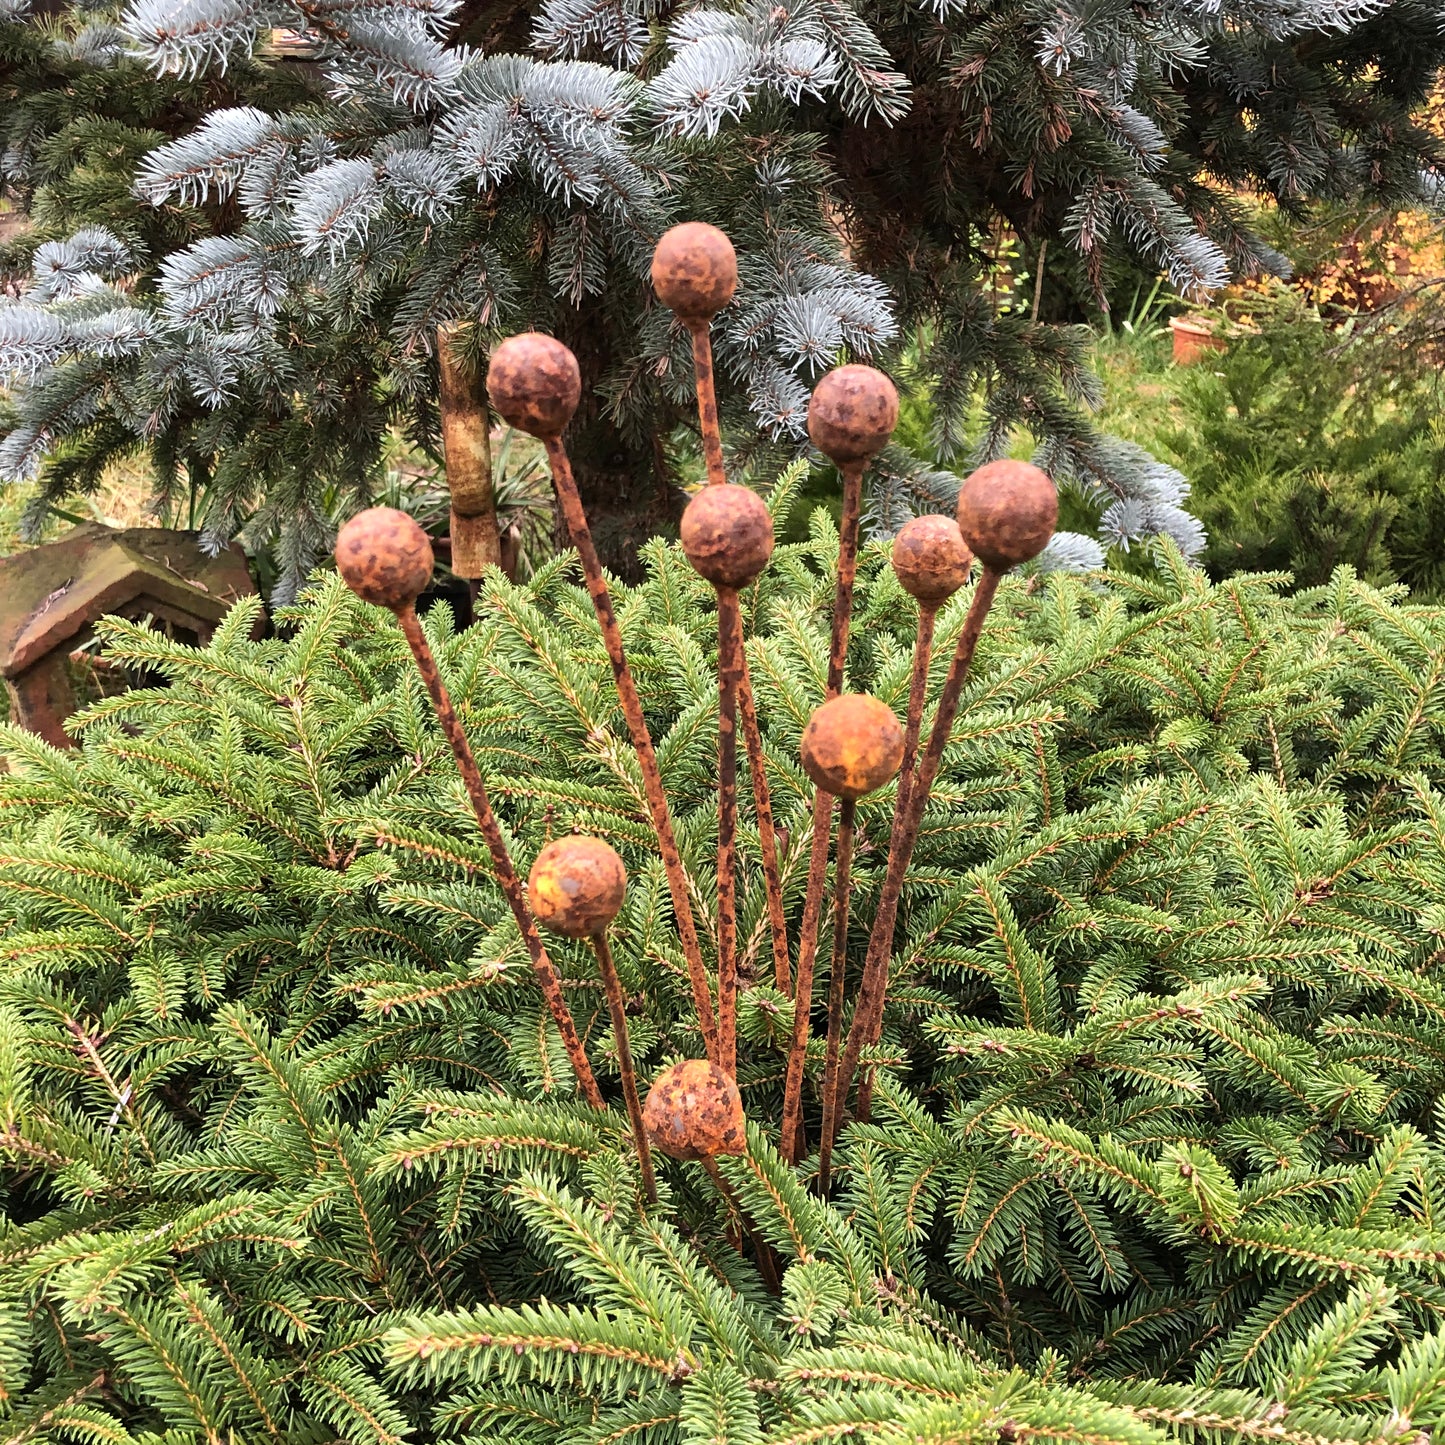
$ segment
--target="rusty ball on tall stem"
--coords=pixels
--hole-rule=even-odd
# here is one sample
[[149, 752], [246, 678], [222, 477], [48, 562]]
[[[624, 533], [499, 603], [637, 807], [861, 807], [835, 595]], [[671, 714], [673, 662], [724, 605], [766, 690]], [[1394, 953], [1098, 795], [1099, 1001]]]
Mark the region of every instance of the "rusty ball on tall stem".
[[487, 392], [492, 405], [507, 423], [518, 430], [545, 439], [559, 436], [577, 409], [581, 393], [580, 371], [574, 353], [555, 338], [531, 331], [510, 337], [495, 348], [491, 355], [487, 378]]
[[846, 800], [855, 800], [887, 783], [900, 769], [904, 748], [904, 731], [890, 707], [875, 698], [861, 694], [842, 694], [815, 709], [804, 730], [800, 750], [803, 767], [814, 784], [823, 791]]
[[973, 561], [973, 556], [954, 519], [941, 515], [926, 515], [913, 518], [902, 527], [894, 539], [892, 558], [893, 570], [902, 588], [924, 606], [936, 608], [961, 588], [967, 580]]
[[686, 222], [670, 229], [661, 237], [654, 252], [651, 270], [652, 283], [660, 300], [682, 320], [695, 322], [711, 319], [728, 304], [736, 290], [738, 276], [735, 250], [729, 238], [718, 228], [703, 222]]
[[554, 840], [543, 848], [534, 862], [528, 878], [528, 898], [533, 913], [542, 926], [572, 939], [593, 938], [605, 930], [622, 906], [626, 888], [626, 870], [619, 856], [604, 840], [590, 836], [574, 835]]
[[899, 413], [898, 393], [890, 379], [874, 367], [852, 363], [825, 373], [810, 397], [807, 420], [808, 434], [814, 445], [839, 466], [856, 465], [873, 457], [886, 445], [896, 425]]
[[1046, 472], [1030, 464], [1008, 458], [989, 463], [973, 472], [961, 486], [957, 506], [957, 519], [964, 541], [987, 567], [1000, 572], [1034, 559], [1049, 542], [1057, 522], [1058, 500], [1056, 488]]
[[412, 605], [431, 580], [434, 564], [433, 550], [427, 535], [410, 515], [390, 507], [373, 507], [355, 515], [339, 531], [334, 549], [338, 568], [348, 587], [365, 601], [397, 611]]
[[722, 1070], [706, 1060], [693, 1059], [674, 1064], [663, 1071], [653, 1083], [644, 1106], [644, 1120], [651, 1145], [678, 1161], [694, 1161], [744, 1153], [746, 1145], [745, 1118], [740, 1094], [734, 1081]]
[[681, 519], [680, 534], [683, 550], [695, 570], [714, 585], [739, 589], [752, 583], [768, 565], [774, 546], [773, 521], [763, 498], [746, 486], [728, 483], [706, 485], [691, 499]]

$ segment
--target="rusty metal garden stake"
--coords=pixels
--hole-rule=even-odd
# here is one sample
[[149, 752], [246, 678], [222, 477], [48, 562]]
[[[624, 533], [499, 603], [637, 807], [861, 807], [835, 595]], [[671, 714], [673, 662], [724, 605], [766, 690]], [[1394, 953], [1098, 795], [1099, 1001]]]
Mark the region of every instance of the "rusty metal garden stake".
[[[903, 731], [891, 709], [875, 698], [844, 693], [817, 707], [804, 730], [800, 748], [802, 765], [827, 805], [821, 811], [815, 798], [813, 860], [825, 872], [828, 847], [827, 819], [834, 796], [843, 799], [847, 832], [846, 849], [840, 833], [836, 893], [843, 915], [841, 952], [846, 953], [846, 912], [852, 849], [853, 805], [857, 799], [881, 786], [896, 774], [902, 757]], [[785, 1084], [781, 1138], [783, 1155], [795, 1164], [800, 1154], [802, 1089], [811, 1021], [813, 953], [800, 950], [792, 1041]], [[837, 992], [837, 1021], [830, 1011], [829, 1032], [841, 1031], [842, 991]], [[835, 948], [834, 981], [830, 986], [830, 1006], [835, 986], [846, 965]], [[817, 918], [812, 921], [812, 936], [816, 938]], [[809, 937], [805, 920], [804, 943]]]
[[543, 926], [570, 938], [588, 938], [596, 954], [617, 1048], [620, 1081], [638, 1155], [645, 1197], [650, 1204], [657, 1201], [656, 1182], [637, 1084], [626, 1016], [626, 1002], [606, 935], [607, 928], [622, 906], [626, 887], [626, 870], [619, 856], [605, 841], [593, 837], [573, 835], [552, 841], [539, 853], [528, 878], [528, 896], [533, 912]]
[[818, 1174], [818, 1191], [826, 1196], [830, 1186], [831, 1147], [836, 1130], [836, 1117], [839, 1106], [836, 1090], [844, 1002], [848, 928], [850, 919], [851, 865], [854, 845], [856, 802], [846, 798], [840, 805], [835, 864], [833, 947], [830, 968], [827, 1028], [823, 1088], [823, 1116], [821, 1128]]
[[450, 504], [451, 568], [455, 575], [467, 581], [474, 603], [485, 567], [502, 563], [492, 470], [487, 399], [479, 381], [464, 364], [460, 352], [461, 327], [456, 323], [446, 323], [437, 328], [440, 418]]
[[[735, 721], [740, 709], [755, 807], [776, 981], [786, 991], [789, 977], [788, 947], [776, 842], [762, 740], [752, 695], [736, 591], [729, 599], [720, 584], [718, 592], [720, 679], [719, 746], [720, 782], [718, 860], [720, 932], [719, 947], [719, 1042], [726, 1060], [735, 1058], [736, 903], [735, 898], [736, 773]], [[703, 223], [687, 223], [665, 232], [654, 252], [652, 281], [660, 299], [676, 313], [691, 335], [700, 429], [710, 486], [726, 484], [713, 373], [710, 329], [713, 318], [731, 299], [737, 284], [736, 255], [724, 232]]]
[[[955, 520], [946, 516], [928, 515], [909, 520], [895, 538], [891, 566], [903, 589], [918, 601], [919, 610], [905, 726], [904, 754], [897, 785], [894, 821], [907, 816], [926, 696], [936, 618], [940, 608], [966, 581], [974, 560]], [[857, 1115], [861, 1120], [869, 1117], [873, 1076], [872, 1069], [865, 1069], [859, 1083]], [[825, 1125], [824, 1148], [830, 1152], [842, 1100], [833, 1097], [832, 1126]], [[877, 1045], [881, 1031], [881, 1012], [875, 1025], [863, 1042], [864, 1048]]]
[[428, 538], [412, 518], [392, 508], [372, 508], [351, 519], [339, 532], [335, 550], [339, 570], [350, 588], [363, 599], [391, 610], [399, 622], [450, 746], [473, 811], [492, 858], [494, 870], [522, 934], [535, 975], [553, 1017], [584, 1097], [593, 1108], [605, 1107], [555, 971], [538, 932], [489, 800], [469, 743], [443, 683], [415, 609], [415, 600], [430, 580], [435, 561]]
[[1039, 555], [1052, 535], [1057, 516], [1057, 495], [1051, 479], [1036, 467], [1013, 461], [998, 461], [979, 469], [964, 482], [958, 500], [958, 521], [962, 538], [984, 565], [941, 692], [927, 748], [919, 760], [904, 809], [896, 808], [886, 873], [871, 934], [852, 1024], [837, 1081], [840, 1102], [847, 1097], [865, 1042], [881, 1036], [889, 962], [902, 886], [926, 805], [948, 741], [972, 658], [1001, 580], [1008, 570]]
[[579, 557], [612, 668], [616, 689], [640, 767], [648, 808], [657, 837], [680, 939], [687, 964], [695, 1009], [709, 1059], [717, 1060], [719, 1048], [716, 1021], [688, 893], [688, 883], [676, 839], [656, 757], [639, 698], [626, 658], [620, 631], [561, 436], [580, 399], [580, 375], [574, 355], [558, 341], [534, 332], [507, 339], [492, 354], [487, 386], [493, 405], [509, 424], [539, 438], [545, 445], [562, 514]]
[[680, 525], [681, 545], [693, 568], [716, 588], [719, 637], [719, 812], [717, 858], [719, 925], [718, 1031], [720, 1064], [730, 1073], [735, 1072], [737, 971], [736, 920], [737, 716], [745, 659], [738, 589], [757, 579], [774, 549], [772, 519], [763, 500], [749, 488], [723, 482], [704, 487], [687, 506]]

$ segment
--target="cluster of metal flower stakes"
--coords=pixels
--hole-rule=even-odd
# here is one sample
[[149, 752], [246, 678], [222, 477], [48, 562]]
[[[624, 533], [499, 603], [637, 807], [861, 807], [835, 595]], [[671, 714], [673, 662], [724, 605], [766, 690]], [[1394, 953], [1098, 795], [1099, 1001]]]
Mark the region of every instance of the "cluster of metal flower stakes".
[[[844, 483], [826, 695], [802, 733], [801, 762], [816, 787], [805, 899], [793, 970], [764, 757], [745, 654], [738, 594], [765, 570], [773, 549], [772, 518], [758, 494], [725, 478], [712, 371], [710, 323], [734, 295], [738, 273], [732, 244], [714, 227], [690, 222], [665, 233], [652, 259], [653, 288], [691, 333], [708, 483], [693, 497], [681, 521], [681, 542], [690, 563], [716, 588], [719, 651], [716, 1009], [655, 753], [561, 435], [581, 397], [576, 357], [557, 340], [533, 332], [507, 339], [492, 355], [487, 381], [491, 403], [509, 424], [543, 441], [562, 515], [581, 562], [642, 774], [707, 1057], [666, 1068], [641, 1101], [628, 1039], [625, 1001], [605, 933], [624, 900], [623, 862], [604, 840], [579, 835], [558, 839], [541, 850], [524, 891], [491, 808], [486, 788], [418, 620], [414, 604], [434, 569], [430, 543], [411, 517], [383, 507], [361, 513], [342, 529], [335, 548], [341, 574], [358, 596], [394, 611], [434, 705], [584, 1099], [599, 1109], [604, 1103], [537, 924], [570, 938], [588, 938], [596, 951], [646, 1197], [657, 1199], [651, 1149], [701, 1163], [732, 1204], [715, 1158], [744, 1150], [744, 1112], [735, 1079], [738, 974], [736, 901], [737, 721], [741, 717], [757, 820], [777, 988], [796, 999], [780, 1135], [783, 1155], [795, 1165], [806, 1153], [802, 1095], [835, 798], [839, 803], [818, 1187], [828, 1190], [831, 1151], [863, 1053], [879, 1042], [900, 892], [979, 636], [1003, 574], [1040, 553], [1054, 531], [1058, 500], [1051, 480], [1035, 467], [1012, 461], [993, 462], [970, 475], [960, 490], [956, 519], [930, 515], [908, 522], [895, 539], [891, 565], [920, 607], [906, 722], [876, 698], [842, 692], [856, 567], [862, 476], [897, 424], [898, 398], [889, 378], [869, 366], [843, 365], [822, 377], [807, 412], [810, 439], [837, 465]], [[850, 880], [856, 800], [899, 777], [886, 870], [846, 1041], [843, 1036]], [[976, 557], [981, 569], [922, 753], [918, 752], [937, 612], [966, 582]], [[868, 1117], [872, 1080], [865, 1068], [856, 1096], [855, 1117]], [[769, 1251], [758, 1246], [759, 1263], [769, 1269]]]

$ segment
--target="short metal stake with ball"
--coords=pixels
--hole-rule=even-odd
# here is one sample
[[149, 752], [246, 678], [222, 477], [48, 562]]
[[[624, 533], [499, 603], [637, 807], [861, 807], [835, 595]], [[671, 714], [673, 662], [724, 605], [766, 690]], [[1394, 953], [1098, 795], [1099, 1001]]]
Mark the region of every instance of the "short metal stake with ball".
[[339, 532], [335, 549], [338, 569], [351, 590], [364, 600], [390, 609], [397, 618], [449, 744], [475, 816], [492, 858], [494, 869], [524, 939], [533, 970], [555, 1022], [585, 1100], [596, 1109], [605, 1107], [556, 973], [543, 944], [490, 803], [480, 771], [438, 669], [415, 609], [416, 599], [429, 583], [435, 562], [427, 534], [408, 514], [389, 508], [372, 508], [351, 519]]
[[642, 775], [647, 805], [657, 837], [679, 936], [688, 969], [695, 1010], [709, 1058], [719, 1057], [718, 1031], [710, 991], [688, 893], [688, 885], [654, 749], [637, 690], [623, 648], [622, 637], [561, 435], [580, 400], [580, 374], [574, 354], [556, 339], [536, 333], [527, 333], [504, 340], [491, 354], [487, 388], [494, 408], [510, 425], [542, 440], [548, 457], [557, 497], [572, 542], [577, 551], [611, 665], [618, 696]]
[[625, 998], [607, 938], [607, 929], [623, 904], [626, 886], [626, 870], [619, 856], [604, 840], [574, 834], [554, 841], [541, 850], [529, 874], [528, 895], [532, 910], [542, 926], [571, 939], [588, 938], [596, 954], [616, 1044], [621, 1085], [637, 1150], [645, 1197], [649, 1203], [657, 1203], [656, 1181], [637, 1083], [627, 1023]]
[[760, 1270], [771, 1293], [779, 1293], [779, 1284], [771, 1248], [756, 1232], [717, 1166], [717, 1157], [746, 1153], [746, 1121], [737, 1084], [726, 1072], [705, 1060], [686, 1060], [665, 1068], [652, 1085], [643, 1108], [647, 1131], [654, 1148], [676, 1161], [701, 1163], [728, 1207], [738, 1216], [752, 1237]]
[[894, 933], [902, 886], [925, 810], [956, 716], [960, 697], [983, 626], [1006, 572], [1038, 556], [1053, 535], [1059, 502], [1052, 480], [1036, 466], [1004, 459], [976, 470], [961, 487], [956, 515], [962, 539], [983, 566], [939, 699], [930, 738], [911, 782], [906, 810], [895, 813], [886, 872], [837, 1085], [842, 1099], [847, 1097], [865, 1043], [880, 1037]]
[[[786, 993], [790, 986], [788, 944], [775, 830], [761, 736], [748, 673], [736, 587], [728, 598], [719, 583], [718, 597], [720, 698], [719, 721], [720, 795], [719, 848], [720, 973], [719, 1026], [724, 1057], [734, 1059], [735, 1049], [729, 1042], [728, 1004], [721, 997], [721, 975], [736, 972], [724, 966], [724, 955], [735, 957], [735, 907], [731, 867], [725, 868], [723, 836], [735, 840], [736, 754], [734, 719], [740, 709], [755, 807], [777, 987]], [[710, 330], [713, 319], [731, 300], [737, 285], [736, 255], [728, 236], [713, 226], [692, 221], [668, 230], [659, 241], [652, 262], [652, 282], [659, 299], [675, 313], [691, 334], [700, 427], [710, 485], [726, 485], [714, 381]], [[734, 918], [732, 938], [728, 938], [728, 917]], [[726, 880], [728, 902], [722, 897]]]
[[[822, 795], [841, 800], [839, 837], [835, 867], [834, 943], [829, 987], [828, 1036], [824, 1084], [824, 1149], [820, 1157], [820, 1187], [826, 1190], [835, 1080], [843, 1010], [851, 868], [856, 800], [884, 785], [896, 775], [903, 757], [904, 733], [890, 707], [875, 698], [857, 694], [842, 694], [816, 708], [804, 730], [800, 750], [803, 767]], [[801, 1138], [802, 1089], [811, 1021], [813, 956], [800, 953], [795, 999], [794, 1028], [785, 1085], [781, 1139], [785, 1156], [797, 1163], [796, 1142]]]

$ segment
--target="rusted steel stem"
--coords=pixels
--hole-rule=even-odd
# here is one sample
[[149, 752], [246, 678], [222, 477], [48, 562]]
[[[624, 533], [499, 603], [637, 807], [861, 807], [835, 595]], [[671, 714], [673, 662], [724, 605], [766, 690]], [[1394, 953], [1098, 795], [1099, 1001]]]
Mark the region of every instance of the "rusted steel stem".
[[709, 318], [687, 319], [686, 324], [691, 335], [700, 425], [709, 484], [726, 482], [714, 381]]
[[839, 552], [825, 700], [837, 696], [842, 687], [849, 638], [851, 613], [856, 576], [863, 462], [841, 466], [843, 486], [839, 536]]
[[719, 1040], [707, 973], [704, 966], [688, 893], [688, 883], [677, 844], [655, 753], [634, 681], [626, 660], [619, 627], [565, 449], [558, 436], [543, 438], [559, 501], [572, 542], [577, 550], [613, 671], [616, 688], [642, 774], [647, 803], [657, 837], [679, 935], [688, 968], [694, 1004], [709, 1060], [719, 1062]]
[[543, 944], [486, 793], [485, 786], [468, 741], [455, 712], [413, 605], [408, 604], [395, 612], [448, 741], [474, 813], [492, 857], [494, 870], [524, 939], [535, 976], [554, 1019], [578, 1081], [578, 1087], [589, 1104], [599, 1109], [605, 1106], [572, 1017], [564, 999], [559, 980]]
[[986, 565], [979, 579], [940, 696], [928, 744], [917, 765], [904, 808], [896, 803], [886, 873], [871, 934], [858, 996], [837, 1083], [840, 1101], [845, 1100], [858, 1066], [863, 1045], [881, 1029], [894, 932], [902, 888], [927, 802], [952, 730], [962, 689], [980, 636], [1004, 573]]
[[[920, 603], [905, 730], [904, 753], [896, 795], [895, 818], [907, 816], [909, 795], [912, 787], [923, 711], [925, 705], [934, 631], [939, 606]], [[855, 1118], [864, 1121], [870, 1120], [874, 1072], [865, 1066], [859, 1081]], [[865, 1048], [876, 1046], [881, 1036], [882, 1009], [876, 1013], [876, 1020], [863, 1042]], [[825, 1129], [825, 1147], [831, 1148], [830, 1136]], [[841, 1109], [843, 1100], [837, 1099], [835, 1104]]]
[[816, 789], [813, 810], [813, 835], [804, 910], [799, 939], [793, 1034], [786, 1077], [781, 1132], [781, 1151], [788, 1162], [796, 1164], [804, 1152], [805, 1146], [802, 1124], [802, 1088], [810, 1028], [810, 1014], [815, 954], [829, 850], [833, 797]]
[[624, 995], [605, 933], [598, 933], [591, 939], [596, 954], [613, 1029], [618, 1055], [619, 1071], [626, 1107], [637, 1148], [645, 1198], [654, 1205], [658, 1199], [655, 1175], [638, 1091], [633, 1057], [631, 1053]]
[[[778, 854], [763, 745], [744, 651], [741, 655], [741, 672], [737, 691], [759, 834], [759, 844], [773, 951], [775, 983], [781, 992], [790, 993], [790, 965]], [[692, 339], [700, 429], [703, 441], [709, 485], [725, 481], [710, 339], [710, 318], [686, 322]]]
[[[758, 1232], [717, 1165], [715, 1156], [704, 1155], [700, 1161], [712, 1182], [751, 1240], [765, 1287], [770, 1294], [777, 1295], [782, 1291], [771, 1246]], [[734, 1236], [735, 1245], [741, 1255], [740, 1241]]]
[[737, 591], [729, 587], [717, 587], [719, 654], [717, 891], [719, 922], [718, 970], [718, 1023], [720, 1066], [732, 1076], [736, 1073], [737, 963], [736, 852], [737, 810], [737, 704], [744, 664], [741, 616]]
[[766, 760], [744, 650], [742, 676], [738, 696], [759, 836], [759, 849], [764, 879], [773, 954], [775, 985], [784, 995], [791, 994], [791, 972], [777, 840], [766, 773]]
[[840, 803], [835, 865], [833, 949], [830, 967], [827, 1037], [823, 1088], [824, 1108], [820, 1144], [818, 1189], [825, 1196], [829, 1189], [832, 1143], [836, 1134], [842, 1102], [838, 1094], [837, 1083], [842, 1027], [850, 905], [851, 865], [854, 844], [856, 805], [852, 799], [843, 799]]

